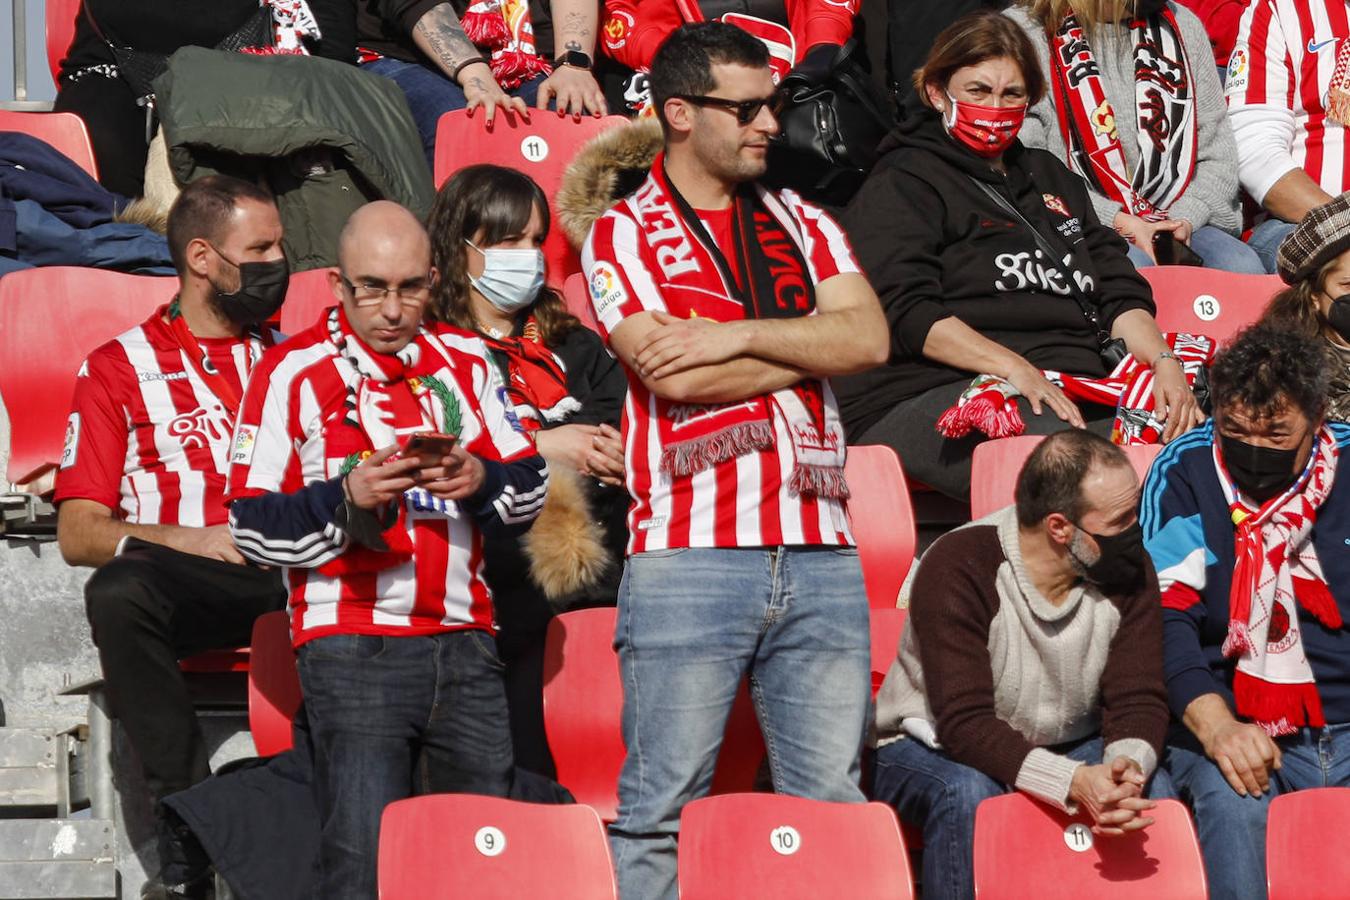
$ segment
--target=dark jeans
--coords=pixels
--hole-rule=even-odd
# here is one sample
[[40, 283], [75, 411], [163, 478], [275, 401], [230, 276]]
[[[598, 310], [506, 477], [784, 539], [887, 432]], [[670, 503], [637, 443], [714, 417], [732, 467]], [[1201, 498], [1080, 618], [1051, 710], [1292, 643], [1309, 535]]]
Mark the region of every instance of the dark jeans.
[[136, 105], [136, 95], [125, 80], [89, 73], [74, 83], [62, 81], [54, 105], [54, 112], [73, 112], [83, 120], [88, 131], [99, 173], [99, 182], [110, 191], [132, 198], [142, 196], [148, 152], [145, 109]]
[[260, 614], [284, 608], [286, 595], [278, 572], [227, 563], [132, 539], [122, 554], [98, 569], [85, 586], [86, 606], [94, 640], [97, 645], [112, 715], [120, 720], [139, 755], [150, 790], [157, 800], [194, 784], [209, 775], [207, 753], [178, 660], [206, 650], [245, 646], [250, 644], [252, 623]]
[[320, 897], [372, 898], [377, 894], [377, 852], [381, 814], [388, 803], [420, 793], [459, 792], [506, 796], [511, 786], [512, 750], [500, 662], [492, 635], [474, 628], [429, 636], [387, 637], [343, 634], [311, 640], [298, 648], [299, 673], [315, 751], [315, 782], [320, 812]]
[[[855, 444], [882, 444], [892, 447], [899, 454], [907, 477], [958, 500], [967, 501], [970, 493], [971, 459], [975, 447], [988, 438], [977, 431], [961, 439], [947, 439], [936, 430], [936, 423], [970, 385], [970, 379], [958, 383], [942, 385], [896, 405], [884, 416], [851, 442]], [[1034, 415], [1028, 402], [1019, 396], [1016, 401], [1026, 427], [1023, 433], [1029, 435], [1047, 435], [1071, 427], [1043, 404], [1041, 416]], [[1115, 414], [1114, 408], [1091, 404], [1080, 404], [1079, 408], [1091, 431], [1109, 438]]]
[[[363, 65], [362, 69], [393, 80], [403, 92], [422, 141], [427, 160], [434, 170], [434, 153], [437, 123], [444, 113], [465, 108], [467, 101], [462, 87], [438, 70], [419, 64], [385, 57]], [[533, 108], [536, 102], [538, 88], [545, 77], [539, 76], [506, 93], [523, 98], [528, 107]]]
[[[906, 737], [878, 749], [875, 762], [874, 798], [894, 806], [902, 819], [923, 828], [922, 886], [925, 900], [969, 900], [974, 897], [973, 870], [973, 846], [976, 809], [982, 801], [1014, 790], [976, 769], [957, 762], [917, 740]], [[1103, 742], [1099, 736], [1049, 749], [1090, 765], [1103, 763]], [[1144, 795], [1154, 799], [1175, 797], [1175, 793], [1165, 773], [1159, 770], [1148, 784]]]

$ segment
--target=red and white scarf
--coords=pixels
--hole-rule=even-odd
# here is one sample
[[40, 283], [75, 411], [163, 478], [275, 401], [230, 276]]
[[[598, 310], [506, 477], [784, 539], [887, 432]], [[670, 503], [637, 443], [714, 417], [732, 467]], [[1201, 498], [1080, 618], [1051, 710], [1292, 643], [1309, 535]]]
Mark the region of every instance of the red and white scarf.
[[[1071, 400], [1116, 407], [1112, 438], [1119, 445], [1159, 443], [1164, 425], [1155, 418], [1154, 379], [1152, 368], [1128, 354], [1107, 377], [1094, 379], [1044, 369], [1043, 375]], [[937, 430], [947, 438], [962, 438], [975, 429], [992, 439], [1021, 435], [1026, 428], [1015, 399], [1021, 394], [1012, 384], [999, 376], [985, 374], [977, 377], [953, 406], [938, 419]], [[1188, 385], [1192, 386], [1198, 373], [1212, 362], [1216, 348], [1211, 338], [1183, 333], [1168, 333], [1164, 337], [1181, 362]]]
[[507, 394], [525, 431], [533, 432], [547, 425], [558, 425], [582, 408], [580, 402], [568, 394], [565, 365], [542, 341], [537, 321], [530, 315], [519, 336], [496, 338], [485, 336], [483, 341], [504, 358]]
[[536, 52], [528, 0], [479, 0], [470, 5], [461, 20], [461, 26], [474, 45], [490, 50], [490, 64], [494, 77], [503, 90], [513, 90], [523, 82], [542, 74], [550, 74], [551, 66]]
[[1299, 479], [1285, 492], [1255, 510], [1240, 497], [1225, 467], [1218, 440], [1214, 441], [1214, 461], [1228, 500], [1235, 529], [1236, 563], [1231, 583], [1229, 630], [1221, 651], [1225, 657], [1238, 657], [1233, 690], [1237, 713], [1254, 721], [1273, 736], [1291, 733], [1304, 726], [1323, 726], [1325, 722], [1314, 677], [1303, 648], [1298, 612], [1300, 606], [1329, 630], [1343, 627], [1341, 611], [1329, 590], [1311, 538], [1319, 508], [1333, 488], [1338, 462], [1338, 447], [1332, 433], [1324, 426], [1317, 436], [1310, 459]]
[[1131, 214], [1153, 220], [1166, 219], [1168, 209], [1183, 194], [1194, 175], [1198, 142], [1197, 104], [1191, 70], [1172, 10], [1165, 8], [1154, 16], [1129, 22], [1134, 39], [1138, 164], [1131, 175], [1118, 132], [1116, 113], [1106, 97], [1098, 66], [1086, 33], [1071, 14], [1049, 38], [1049, 56], [1055, 102], [1070, 166], [1105, 196], [1120, 203]]
[[303, 39], [318, 42], [322, 37], [321, 29], [306, 0], [267, 0], [266, 5], [270, 6], [272, 21], [273, 41], [271, 45], [261, 48], [243, 48], [240, 52], [256, 55], [310, 55]]
[[[684, 318], [696, 316], [721, 321], [755, 318], [788, 318], [813, 314], [816, 298], [797, 224], [778, 198], [757, 185], [743, 185], [734, 200], [732, 214], [733, 246], [725, 249], [737, 262], [734, 271], [688, 204], [664, 173], [664, 153], [654, 160], [649, 177], [630, 202], [644, 236], [644, 263], [661, 278], [660, 288], [670, 314]], [[790, 493], [847, 499], [848, 489], [844, 478], [845, 440], [832, 391], [825, 380], [808, 378], [788, 389], [734, 403], [703, 405], [680, 404], [657, 398], [658, 433], [662, 448], [660, 468], [673, 475], [692, 475], [731, 458], [775, 447], [775, 422], [781, 422], [791, 439], [795, 462], [788, 484]]]

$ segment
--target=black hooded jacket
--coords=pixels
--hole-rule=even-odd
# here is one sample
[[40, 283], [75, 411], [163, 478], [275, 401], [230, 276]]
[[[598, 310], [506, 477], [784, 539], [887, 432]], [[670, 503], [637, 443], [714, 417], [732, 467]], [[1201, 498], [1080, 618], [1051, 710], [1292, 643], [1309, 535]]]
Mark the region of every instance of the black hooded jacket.
[[[887, 364], [862, 374], [832, 379], [850, 441], [854, 440], [898, 403], [944, 384], [970, 381], [977, 373], [959, 370], [925, 359], [921, 353], [930, 328], [950, 315], [1041, 368], [1083, 375], [1104, 375], [1095, 334], [1067, 286], [1070, 277], [1085, 288], [1107, 332], [1118, 315], [1133, 308], [1155, 313], [1150, 290], [1126, 255], [1126, 241], [1096, 219], [1083, 181], [1049, 153], [1015, 144], [1003, 155], [1006, 176], [953, 140], [934, 111], [915, 108], [881, 145], [882, 157], [842, 217], [856, 255], [882, 303], [890, 327], [892, 356]], [[987, 195], [973, 179], [985, 182], [1013, 202], [1022, 215], [1044, 235], [1061, 259], [1047, 261], [1030, 230]]]

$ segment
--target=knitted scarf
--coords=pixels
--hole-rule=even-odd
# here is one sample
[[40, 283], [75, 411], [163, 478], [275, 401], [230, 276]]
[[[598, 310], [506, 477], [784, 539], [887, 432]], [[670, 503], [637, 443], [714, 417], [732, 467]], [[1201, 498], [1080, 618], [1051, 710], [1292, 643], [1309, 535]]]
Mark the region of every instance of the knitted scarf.
[[[341, 409], [324, 424], [324, 440], [328, 457], [345, 456], [340, 474], [346, 475], [377, 449], [392, 445], [421, 430], [459, 435], [465, 411], [453, 389], [449, 358], [430, 334], [423, 330], [394, 356], [375, 352], [353, 331], [341, 306], [331, 309], [327, 321], [330, 339], [344, 362], [343, 378], [349, 390]], [[339, 576], [362, 572], [376, 572], [410, 561], [414, 547], [406, 529], [408, 509], [449, 513], [451, 505], [419, 487], [405, 492], [394, 519], [381, 534], [387, 549], [380, 550], [353, 544], [342, 555], [318, 569], [324, 575]]]
[[1190, 67], [1173, 13], [1165, 7], [1159, 14], [1129, 22], [1135, 43], [1134, 60], [1139, 161], [1132, 175], [1128, 171], [1115, 113], [1104, 92], [1098, 64], [1085, 32], [1072, 15], [1067, 16], [1049, 37], [1051, 81], [1070, 166], [1098, 191], [1121, 205], [1131, 214], [1153, 220], [1165, 219], [1169, 208], [1183, 194], [1194, 175], [1198, 142], [1197, 102]]
[[[743, 185], [734, 199], [732, 214], [733, 247], [725, 248], [738, 261], [734, 271], [691, 207], [665, 175], [663, 153], [654, 160], [648, 179], [628, 202], [637, 214], [650, 270], [663, 276], [662, 293], [670, 314], [680, 317], [702, 317], [723, 321], [751, 318], [789, 318], [812, 314], [816, 305], [812, 280], [792, 216], [775, 195], [753, 184]], [[845, 438], [828, 382], [810, 377], [792, 387], [736, 403], [702, 405], [680, 404], [656, 398], [662, 470], [674, 475], [690, 475], [747, 453], [771, 449], [776, 445], [775, 421], [781, 422], [792, 443], [795, 463], [787, 484], [790, 494], [846, 498], [849, 492], [843, 474]]]
[[[1116, 407], [1112, 440], [1121, 445], [1158, 443], [1164, 427], [1154, 416], [1153, 373], [1151, 368], [1129, 354], [1106, 378], [1090, 378], [1046, 370], [1042, 374], [1071, 400]], [[938, 419], [937, 430], [947, 438], [962, 438], [975, 429], [992, 439], [1020, 435], [1026, 428], [1015, 400], [1020, 394], [1012, 384], [999, 376], [984, 374], [974, 379], [955, 404]], [[1216, 348], [1211, 338], [1181, 333], [1170, 333], [1163, 336], [1181, 361], [1188, 385], [1193, 386], [1198, 373], [1212, 362]]]
[[528, 0], [478, 0], [469, 6], [461, 20], [461, 25], [465, 33], [474, 44], [490, 50], [490, 64], [494, 77], [503, 90], [513, 90], [523, 82], [541, 74], [550, 74], [551, 66], [537, 54], [533, 41], [533, 32]]
[[519, 336], [500, 338], [484, 336], [483, 341], [505, 360], [507, 393], [523, 428], [532, 433], [545, 425], [557, 425], [582, 408], [580, 402], [568, 394], [565, 365], [543, 344], [536, 319], [530, 315]]
[[1293, 732], [1302, 726], [1323, 726], [1325, 722], [1313, 674], [1303, 649], [1297, 611], [1300, 606], [1328, 629], [1343, 627], [1341, 611], [1329, 590], [1311, 538], [1319, 508], [1333, 488], [1339, 453], [1334, 437], [1324, 426], [1317, 436], [1310, 459], [1299, 479], [1285, 493], [1254, 509], [1238, 493], [1224, 465], [1218, 440], [1214, 441], [1214, 461], [1229, 501], [1235, 532], [1236, 564], [1231, 583], [1229, 630], [1222, 648], [1223, 656], [1238, 658], [1233, 687], [1237, 713], [1253, 720], [1274, 737]]

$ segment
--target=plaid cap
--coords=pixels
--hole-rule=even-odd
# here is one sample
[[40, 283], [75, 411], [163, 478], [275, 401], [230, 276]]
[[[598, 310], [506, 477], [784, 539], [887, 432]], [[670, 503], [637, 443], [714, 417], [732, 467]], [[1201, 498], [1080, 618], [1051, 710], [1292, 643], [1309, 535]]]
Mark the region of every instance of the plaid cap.
[[1323, 265], [1350, 248], [1350, 192], [1346, 192], [1327, 203], [1310, 211], [1279, 246], [1277, 254], [1277, 271], [1284, 282], [1292, 285], [1315, 274]]

